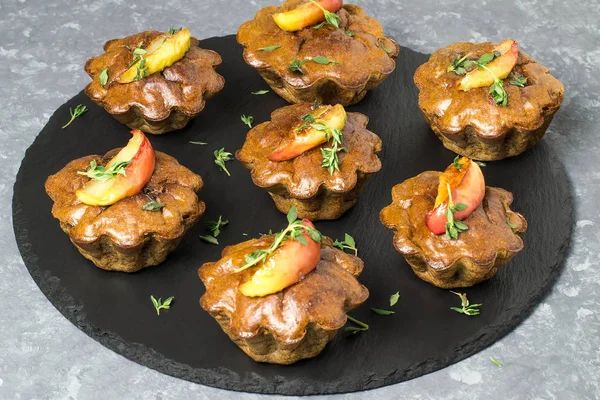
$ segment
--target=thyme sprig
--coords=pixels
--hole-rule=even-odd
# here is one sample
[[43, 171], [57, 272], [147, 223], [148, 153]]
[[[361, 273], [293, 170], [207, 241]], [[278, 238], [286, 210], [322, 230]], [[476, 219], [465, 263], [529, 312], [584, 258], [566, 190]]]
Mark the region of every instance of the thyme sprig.
[[222, 219], [222, 216], [220, 215], [217, 221], [210, 221], [208, 224], [213, 237], [215, 237], [215, 238], [219, 236], [221, 232], [221, 228], [230, 223], [228, 222], [230, 221]]
[[228, 152], [226, 152], [224, 148], [220, 148], [222, 149], [216, 150], [214, 151], [215, 161], [214, 159], [215, 164], [219, 166], [228, 176], [232, 176], [228, 170], [225, 165], [226, 162], [232, 160], [232, 153]]
[[345, 233], [345, 236], [344, 241], [339, 242], [341, 241], [336, 240], [333, 244], [333, 246], [338, 248], [343, 251], [344, 249], [348, 249], [353, 251], [355, 256], [357, 256], [358, 251], [356, 247], [355, 241], [353, 237], [347, 233]]
[[522, 76], [514, 79], [509, 82], [510, 85], [517, 86], [523, 88], [524, 88], [527, 83], [527, 77]]
[[480, 313], [479, 307], [483, 304], [470, 304], [466, 293], [459, 293], [452, 291], [450, 292], [458, 296], [461, 300], [461, 308], [455, 307], [451, 307], [449, 308], [459, 313], [466, 314], [464, 315], [470, 316], [479, 315]]
[[92, 160], [89, 167], [86, 171], [77, 171], [77, 174], [86, 176], [90, 178], [101, 182], [105, 182], [116, 177], [120, 175], [126, 176], [126, 167], [131, 164], [131, 160], [127, 161], [122, 161], [114, 164], [108, 168], [98, 165], [96, 161]]
[[330, 175], [333, 175], [334, 171], [339, 171], [339, 158], [338, 153], [343, 151], [347, 152], [346, 148], [341, 146], [343, 137], [341, 130], [337, 129], [331, 129], [326, 126], [326, 139], [332, 141], [332, 148], [321, 148], [322, 157], [323, 157], [322, 167], [329, 170]]
[[150, 297], [153, 304], [156, 310], [158, 316], [159, 314], [160, 316], [160, 310], [163, 309], [167, 310], [170, 309], [170, 306], [173, 300], [174, 300], [174, 296], [171, 296], [168, 298], [163, 302], [161, 297], [157, 301], [152, 294]]
[[241, 121], [245, 124], [250, 128], [252, 128], [252, 124], [254, 120], [254, 117], [251, 115], [245, 116], [247, 115], [243, 114], [241, 116]]
[[313, 0], [308, 0], [311, 2], [316, 5], [322, 10], [324, 14], [325, 20], [328, 24], [335, 27], [335, 28], [339, 28], [339, 16], [335, 13], [333, 13], [327, 10], [320, 4], [317, 1]]
[[445, 227], [445, 231], [446, 235], [449, 239], [458, 239], [458, 234], [468, 229], [468, 225], [461, 221], [455, 219], [455, 211], [461, 211], [467, 208], [466, 204], [462, 203], [457, 203], [456, 206], [453, 202], [450, 185], [446, 184], [447, 189], [448, 193], [448, 204], [446, 212], [447, 222]]
[[80, 104], [76, 106], [74, 110], [70, 108], [69, 110], [71, 117], [71, 119], [61, 128], [63, 129], [67, 127], [77, 118], [83, 114], [88, 111], [87, 107], [81, 104]]
[[358, 320], [354, 318], [349, 315], [347, 315], [347, 320], [359, 326], [349, 326], [345, 328], [344, 329], [344, 336], [349, 336], [354, 335], [358, 333], [366, 331], [369, 329], [369, 325]]
[[245, 265], [235, 271], [236, 273], [241, 272], [258, 264], [264, 261], [280, 247], [285, 241], [292, 240], [296, 240], [304, 245], [308, 245], [308, 243], [302, 234], [307, 233], [311, 239], [317, 242], [321, 242], [322, 236], [320, 232], [314, 228], [304, 225], [301, 220], [297, 218], [297, 210], [294, 205], [289, 211], [287, 215], [288, 226], [281, 231], [275, 234], [274, 240], [269, 248], [256, 250], [250, 253], [245, 256]]

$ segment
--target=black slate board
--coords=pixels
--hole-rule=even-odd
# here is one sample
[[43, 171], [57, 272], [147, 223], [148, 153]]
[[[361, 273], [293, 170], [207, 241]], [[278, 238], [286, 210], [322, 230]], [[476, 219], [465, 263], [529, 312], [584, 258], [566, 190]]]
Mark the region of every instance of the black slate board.
[[[515, 193], [513, 209], [526, 215], [530, 228], [524, 236], [526, 249], [490, 281], [466, 290], [472, 302], [483, 303], [481, 316], [467, 317], [448, 309], [460, 300], [448, 291], [438, 289], [418, 279], [392, 245], [392, 234], [379, 223], [379, 211], [391, 201], [390, 187], [425, 170], [443, 170], [455, 156], [445, 149], [426, 125], [417, 107], [417, 91], [412, 81], [413, 71], [429, 57], [403, 47], [396, 70], [383, 84], [350, 110], [366, 113], [371, 119], [369, 128], [383, 138], [383, 168], [366, 186], [357, 206], [337, 221], [317, 223], [317, 228], [332, 238], [342, 238], [347, 231], [356, 238], [365, 267], [361, 280], [372, 292], [368, 301], [351, 315], [370, 324], [370, 331], [347, 339], [339, 335], [319, 357], [288, 366], [255, 363], [233, 344], [197, 302], [205, 290], [196, 274], [200, 264], [218, 259], [224, 245], [238, 243], [269, 229], [280, 230], [286, 219], [275, 208], [267, 193], [253, 185], [248, 172], [237, 161], [228, 163], [230, 179], [214, 165], [212, 151], [224, 146], [230, 152], [240, 148], [248, 130], [239, 118], [241, 114], [253, 115], [256, 124], [267, 120], [271, 111], [287, 104], [273, 93], [257, 97], [249, 92], [268, 88], [256, 72], [244, 63], [234, 36], [203, 40], [200, 47], [215, 49], [225, 60], [219, 71], [227, 80], [224, 90], [207, 103], [206, 109], [185, 130], [150, 139], [155, 149], [174, 155], [183, 164], [202, 175], [206, 185], [200, 197], [207, 203], [207, 212], [163, 265], [134, 274], [110, 273], [96, 268], [77, 252], [50, 213], [52, 203], [44, 191], [44, 180], [71, 160], [89, 154], [101, 154], [127, 142], [129, 130], [87, 99], [83, 92], [59, 108], [25, 154], [14, 188], [13, 211], [15, 233], [24, 262], [41, 290], [63, 315], [94, 339], [127, 358], [167, 374], [206, 385], [241, 391], [300, 395], [349, 392], [370, 389], [403, 381], [446, 367], [485, 348], [511, 331], [530, 314], [558, 276], [568, 248], [573, 223], [571, 189], [563, 166], [545, 142], [517, 158], [491, 163], [483, 170], [488, 185], [502, 187]], [[221, 215], [231, 221], [218, 239], [223, 245], [215, 246], [201, 241], [198, 236], [206, 233], [207, 222]], [[402, 294], [392, 317], [372, 314], [370, 307], [388, 308], [388, 297], [397, 290]], [[149, 296], [163, 297], [176, 296], [172, 308], [157, 317]], [[60, 128], [69, 118], [69, 107], [84, 103], [90, 110], [64, 131]], [[209, 142], [206, 147], [189, 144], [190, 140]]]

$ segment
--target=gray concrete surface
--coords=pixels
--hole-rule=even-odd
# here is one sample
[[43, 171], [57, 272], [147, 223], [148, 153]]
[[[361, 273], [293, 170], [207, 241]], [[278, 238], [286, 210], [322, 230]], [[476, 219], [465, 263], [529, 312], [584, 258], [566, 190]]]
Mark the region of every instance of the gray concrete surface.
[[[592, 399], [600, 397], [600, 270], [598, 266], [600, 215], [597, 207], [599, 195], [600, 83], [600, 2], [596, 0], [510, 0], [506, 1], [428, 0], [354, 0], [382, 22], [388, 34], [402, 45], [424, 52], [461, 40], [483, 41], [516, 38], [530, 55], [542, 62], [566, 85], [565, 100], [545, 139], [561, 155], [575, 187], [577, 223], [572, 251], [560, 281], [531, 317], [507, 337], [481, 353], [448, 368], [408, 382], [364, 393], [331, 397], [342, 399], [404, 399]], [[106, 349], [81, 332], [59, 314], [36, 287], [23, 264], [12, 233], [11, 210], [12, 186], [23, 154], [57, 107], [81, 90], [89, 80], [82, 67], [88, 58], [99, 53], [105, 40], [148, 29], [165, 29], [172, 24], [190, 27], [197, 38], [235, 33], [239, 25], [272, 0], [186, 1], [125, 0], [69, 1], [34, 0], [0, 0], [0, 202], [0, 363], [0, 399], [256, 399], [263, 396], [228, 392], [185, 382], [142, 367]], [[504, 365], [500, 369], [488, 360], [491, 355]]]

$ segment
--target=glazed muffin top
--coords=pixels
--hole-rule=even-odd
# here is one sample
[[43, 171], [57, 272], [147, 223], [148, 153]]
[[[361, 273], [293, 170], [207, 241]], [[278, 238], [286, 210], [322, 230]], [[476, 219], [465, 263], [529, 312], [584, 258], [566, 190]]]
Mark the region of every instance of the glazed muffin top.
[[[377, 20], [367, 16], [360, 7], [353, 5], [345, 5], [336, 13], [339, 17], [339, 28], [326, 24], [316, 30], [312, 25], [296, 32], [284, 31], [278, 27], [273, 18], [274, 14], [289, 11], [306, 2], [306, 0], [287, 0], [280, 6], [271, 6], [261, 9], [252, 20], [246, 22], [238, 29], [237, 40], [244, 48], [244, 58], [248, 64], [258, 69], [271, 70], [291, 85], [297, 87], [307, 87], [325, 79], [334, 81], [343, 87], [356, 87], [363, 86], [374, 76], [387, 75], [395, 69], [395, 59], [401, 50], [393, 40], [385, 37], [383, 29]], [[339, 63], [325, 65], [314, 62], [308, 62], [302, 66], [303, 74], [288, 68], [294, 60], [312, 59], [320, 56]], [[270, 46], [281, 46], [277, 49], [272, 51], [264, 51], [260, 49]]]
[[[504, 87], [508, 95], [508, 104], [504, 106], [495, 103], [489, 93], [490, 87], [473, 88], [467, 91], [458, 90], [458, 83], [464, 76], [447, 70], [455, 59], [470, 54], [469, 60], [476, 60], [484, 54], [491, 54], [498, 43], [489, 42], [479, 43], [459, 42], [434, 52], [427, 63], [420, 66], [415, 73], [414, 80], [419, 90], [419, 106], [428, 119], [444, 134], [458, 133], [466, 129], [472, 129], [476, 135], [485, 139], [495, 139], [505, 136], [507, 132], [513, 129], [534, 130], [543, 125], [545, 115], [555, 112], [559, 108], [563, 98], [564, 86], [549, 73], [548, 69], [538, 63], [525, 53], [519, 50], [517, 62], [510, 75], [504, 81]], [[509, 84], [514, 80], [521, 77], [528, 78], [524, 88]]]
[[468, 226], [468, 230], [461, 232], [456, 240], [450, 239], [444, 235], [434, 235], [426, 225], [426, 218], [429, 211], [433, 209], [441, 173], [437, 171], [426, 171], [393, 187], [392, 192], [392, 204], [383, 209], [379, 217], [385, 226], [394, 231], [394, 245], [399, 252], [405, 255], [421, 254], [434, 270], [445, 270], [461, 258], [468, 258], [478, 265], [492, 265], [500, 252], [517, 252], [523, 249], [523, 242], [519, 235], [527, 230], [527, 223], [523, 216], [509, 209], [514, 197], [511, 193], [501, 188], [486, 187], [485, 195], [481, 205], [470, 214], [464, 221]]
[[[160, 72], [155, 73], [143, 79], [128, 83], [119, 83], [117, 78], [131, 66], [134, 56], [132, 52], [138, 47], [145, 48], [157, 37], [163, 35], [161, 31], [146, 31], [123, 38], [110, 40], [103, 45], [105, 53], [86, 61], [85, 70], [92, 79], [85, 89], [86, 94], [95, 102], [103, 105], [106, 111], [112, 114], [124, 114], [133, 106], [139, 108], [147, 119], [157, 121], [166, 119], [174, 109], [188, 115], [196, 115], [205, 107], [205, 99], [220, 91], [224, 85], [224, 78], [215, 71], [215, 67], [222, 63], [221, 57], [216, 52], [199, 48], [197, 39], [191, 37], [189, 49], [182, 58]], [[100, 81], [99, 76], [103, 69], [108, 69], [108, 82], [103, 86]]]
[[[58, 172], [48, 178], [45, 185], [46, 191], [54, 202], [52, 209], [53, 216], [59, 220], [63, 228], [68, 228], [70, 238], [76, 242], [83, 243], [94, 242], [106, 236], [120, 247], [134, 247], [140, 245], [150, 234], [157, 238], [171, 239], [179, 236], [184, 232], [186, 220], [195, 220], [205, 211], [205, 204], [198, 200], [196, 193], [200, 191], [203, 185], [201, 177], [179, 164], [176, 159], [161, 152], [155, 151], [155, 170], [150, 180], [139, 194], [122, 199], [110, 206], [91, 206], [81, 203], [76, 196], [76, 191], [82, 188], [90, 179], [77, 173], [88, 168], [93, 159], [100, 165], [105, 165], [121, 149], [113, 149], [104, 156], [92, 155], [80, 158], [71, 162]], [[153, 199], [165, 205], [160, 211], [144, 211], [141, 207]]]
[[242, 149], [236, 153], [236, 158], [251, 170], [252, 179], [256, 185], [267, 189], [279, 185], [284, 185], [292, 197], [303, 199], [313, 197], [322, 186], [333, 192], [347, 192], [354, 188], [357, 182], [358, 174], [375, 173], [381, 169], [381, 162], [377, 155], [381, 150], [382, 143], [379, 137], [367, 129], [368, 117], [359, 113], [347, 113], [347, 120], [342, 132], [343, 137], [342, 146], [348, 150], [339, 153], [339, 170], [331, 174], [328, 169], [322, 167], [323, 157], [320, 149], [331, 145], [327, 143], [307, 151], [291, 160], [283, 161], [270, 161], [268, 156], [276, 150], [284, 140], [291, 136], [295, 125], [302, 121], [302, 117], [314, 110], [310, 103], [303, 103], [284, 107], [274, 111], [271, 115], [271, 121], [255, 126], [248, 134]]
[[262, 297], [246, 297], [237, 288], [250, 279], [256, 271], [257, 266], [238, 273], [234, 271], [246, 263], [245, 256], [255, 250], [263, 249], [271, 245], [275, 235], [266, 235], [258, 239], [253, 239], [224, 249], [220, 261], [203, 264], [198, 271], [200, 278], [206, 287], [206, 292], [200, 300], [201, 307], [213, 315], [222, 315], [230, 318], [231, 333], [241, 338], [248, 339], [260, 334], [262, 330], [267, 330], [282, 343], [289, 344], [297, 343], [304, 338], [309, 324], [315, 324], [320, 328], [327, 330], [338, 330], [346, 324], [346, 312], [358, 306], [368, 298], [369, 291], [355, 279], [362, 272], [364, 264], [359, 258], [332, 247], [330, 239], [324, 239], [321, 246], [321, 258], [315, 269], [304, 277], [301, 281], [286, 288], [279, 292]]

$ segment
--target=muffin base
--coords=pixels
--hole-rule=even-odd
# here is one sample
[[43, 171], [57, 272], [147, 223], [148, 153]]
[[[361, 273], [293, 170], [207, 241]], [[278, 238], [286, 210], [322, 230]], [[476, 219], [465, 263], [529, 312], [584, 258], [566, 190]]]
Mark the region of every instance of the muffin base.
[[136, 107], [131, 107], [126, 113], [118, 114], [111, 114], [116, 120], [132, 129], [138, 129], [148, 134], [159, 135], [184, 128], [188, 123], [191, 120], [198, 115], [189, 115], [177, 110], [172, 110], [168, 117], [163, 120], [155, 121], [145, 118], [142, 112]]

